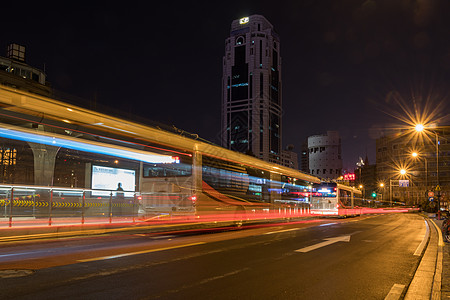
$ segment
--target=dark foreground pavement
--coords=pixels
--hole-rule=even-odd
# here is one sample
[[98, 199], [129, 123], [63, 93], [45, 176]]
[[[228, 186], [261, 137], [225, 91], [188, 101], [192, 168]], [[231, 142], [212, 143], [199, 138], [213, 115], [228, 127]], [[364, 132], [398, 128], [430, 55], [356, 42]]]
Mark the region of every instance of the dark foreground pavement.
[[[436, 217], [423, 215], [427, 222], [429, 231], [427, 244], [413, 279], [406, 290], [397, 294], [393, 290], [385, 299], [450, 299], [450, 244], [443, 242], [441, 228], [442, 220], [437, 220]], [[0, 230], [0, 246], [2, 241], [3, 242], [24, 240], [28, 238], [40, 238], [100, 234], [112, 231], [116, 232], [125, 231], [137, 231], [141, 230], [159, 232], [163, 232], [174, 230], [192, 229], [193, 225], [197, 228], [210, 228], [216, 226], [231, 226], [235, 224], [208, 223], [206, 224], [178, 224], [166, 225], [162, 224], [156, 225], [138, 226], [122, 228], [118, 226], [99, 225], [95, 227], [69, 226], [71, 227], [37, 228], [35, 230], [28, 228], [24, 231], [17, 230], [11, 231]], [[2, 274], [0, 269], [0, 279]]]

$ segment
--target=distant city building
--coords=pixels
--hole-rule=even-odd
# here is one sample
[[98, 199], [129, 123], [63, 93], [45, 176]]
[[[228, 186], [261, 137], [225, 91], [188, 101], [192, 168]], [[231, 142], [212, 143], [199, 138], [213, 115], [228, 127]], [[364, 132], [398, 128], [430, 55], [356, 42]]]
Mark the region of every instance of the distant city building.
[[45, 96], [50, 96], [52, 92], [51, 88], [46, 81], [46, 76], [44, 72], [27, 64], [26, 65], [25, 46], [14, 44], [10, 44], [7, 48], [7, 53], [6, 57], [0, 57], [0, 84], [28, 92]]
[[320, 177], [330, 179], [335, 179], [341, 176], [342, 168], [341, 144], [341, 140], [337, 131], [328, 131], [327, 134], [310, 136], [308, 140], [309, 162], [310, 174]]
[[222, 146], [232, 150], [251, 154], [266, 161], [281, 164], [282, 136], [281, 60], [280, 53], [280, 41], [271, 24], [266, 18], [260, 15], [253, 15], [232, 21], [230, 35], [225, 42], [225, 56], [223, 57], [222, 98]]
[[302, 143], [301, 148], [301, 154], [300, 161], [301, 165], [300, 166], [300, 170], [306, 173], [310, 173], [309, 162], [309, 156], [308, 143], [307, 139]]
[[[362, 187], [363, 195], [364, 197], [369, 199], [374, 198], [378, 200], [386, 200], [387, 196], [380, 192], [379, 191], [379, 187], [377, 183], [376, 166], [375, 164], [370, 164], [367, 156], [362, 164], [358, 164], [358, 168], [355, 171], [354, 175], [355, 179], [355, 187]], [[376, 197], [372, 197], [372, 195], [376, 195]]]
[[292, 150], [294, 150], [294, 146], [292, 145], [288, 145], [285, 150], [282, 150], [281, 153], [281, 165], [292, 168], [298, 170], [298, 155], [297, 153]]
[[[384, 193], [389, 198], [389, 192], [392, 191], [392, 200], [406, 202], [406, 204], [419, 204], [428, 201], [431, 203], [436, 201], [438, 192], [440, 193], [441, 207], [448, 208], [449, 195], [450, 191], [450, 126], [438, 128], [424, 134], [421, 139], [416, 132], [411, 133], [405, 130], [401, 130], [386, 135], [376, 140], [376, 164], [378, 180], [384, 183]], [[438, 136], [439, 144], [438, 169], [436, 158], [436, 132]], [[399, 180], [409, 180], [409, 187], [400, 187]], [[437, 171], [439, 171], [439, 191], [435, 190], [438, 183]], [[400, 169], [405, 169], [406, 173], [403, 177], [400, 173]], [[429, 197], [427, 190], [433, 192], [435, 196]], [[419, 153], [417, 157], [412, 156], [413, 152]], [[429, 198], [434, 199], [430, 202]]]

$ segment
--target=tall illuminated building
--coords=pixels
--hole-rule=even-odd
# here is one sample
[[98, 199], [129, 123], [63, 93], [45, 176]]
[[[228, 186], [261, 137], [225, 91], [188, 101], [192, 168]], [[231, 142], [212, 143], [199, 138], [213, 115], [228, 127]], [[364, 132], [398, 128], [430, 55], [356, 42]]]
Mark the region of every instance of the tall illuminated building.
[[251, 16], [235, 20], [231, 24], [230, 36], [225, 40], [225, 54], [223, 58], [222, 97], [222, 146], [229, 149], [253, 155], [264, 160], [281, 164], [282, 140], [281, 136], [282, 132], [281, 118], [282, 110], [281, 87], [281, 64], [279, 36], [274, 32], [272, 24], [264, 17], [260, 15], [251, 15]]

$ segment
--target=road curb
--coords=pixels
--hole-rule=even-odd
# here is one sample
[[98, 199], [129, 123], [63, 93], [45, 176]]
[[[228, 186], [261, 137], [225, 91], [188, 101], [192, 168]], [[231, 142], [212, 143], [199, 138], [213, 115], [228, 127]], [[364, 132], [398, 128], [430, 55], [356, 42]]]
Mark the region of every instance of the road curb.
[[418, 300], [423, 299], [441, 299], [442, 266], [443, 264], [443, 244], [441, 231], [434, 221], [424, 215], [425, 219], [430, 226], [430, 235], [427, 247], [411, 282], [408, 288], [404, 299], [414, 299]]
[[431, 299], [441, 299], [442, 276], [443, 270], [443, 252], [445, 244], [443, 240], [443, 236], [441, 231], [439, 227], [434, 221], [430, 219], [434, 226], [438, 235], [437, 259], [436, 264], [436, 271], [434, 277], [434, 281], [432, 290]]

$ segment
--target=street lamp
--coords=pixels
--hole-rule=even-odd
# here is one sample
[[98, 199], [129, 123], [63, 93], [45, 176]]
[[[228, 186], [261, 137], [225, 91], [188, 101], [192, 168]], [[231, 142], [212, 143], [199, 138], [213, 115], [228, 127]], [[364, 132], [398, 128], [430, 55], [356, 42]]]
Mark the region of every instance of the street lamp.
[[[425, 156], [422, 156], [423, 160], [424, 158], [425, 166], [425, 189], [428, 190], [428, 169], [427, 171], [428, 165], [427, 160]], [[411, 155], [415, 158], [420, 158], [420, 156], [418, 152], [413, 152]]]
[[363, 185], [359, 185], [359, 189], [362, 190], [363, 200], [365, 197], [365, 193], [364, 186]]
[[415, 130], [418, 132], [422, 132], [425, 128], [423, 124], [418, 124], [415, 126]]
[[381, 196], [381, 202], [383, 205], [383, 200], [384, 188], [384, 184], [382, 181], [379, 185], [382, 191]]
[[[438, 214], [438, 220], [440, 220], [440, 197], [439, 188], [440, 190], [439, 183], [439, 143], [438, 134], [436, 131], [432, 131], [435, 135], [436, 157], [436, 188], [437, 194]], [[418, 124], [415, 126], [415, 130], [419, 133], [423, 132], [425, 130], [425, 126], [422, 124]]]
[[[390, 179], [389, 180], [389, 192], [390, 206], [392, 206], [392, 181], [394, 180]], [[407, 173], [406, 169], [403, 169], [403, 168], [399, 170], [399, 174], [403, 176], [407, 174]], [[381, 187], [381, 184], [380, 185]]]

